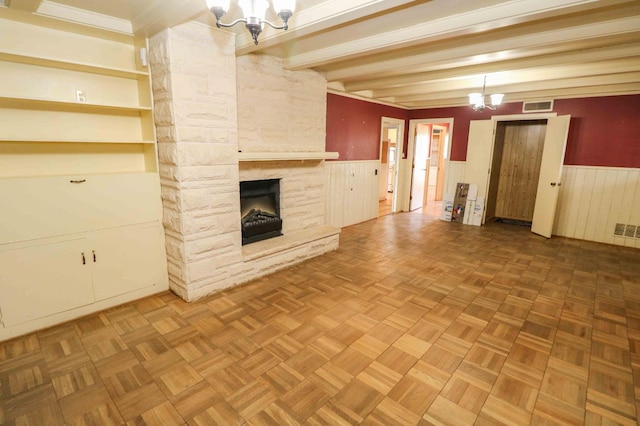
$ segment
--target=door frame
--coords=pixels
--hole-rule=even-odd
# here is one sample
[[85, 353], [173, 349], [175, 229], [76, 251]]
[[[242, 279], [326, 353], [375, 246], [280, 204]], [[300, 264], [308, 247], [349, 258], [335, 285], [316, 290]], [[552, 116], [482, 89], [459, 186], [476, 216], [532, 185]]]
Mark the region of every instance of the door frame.
[[411, 167], [414, 161], [416, 137], [415, 137], [418, 124], [425, 124], [438, 125], [444, 123], [448, 124], [447, 136], [444, 142], [445, 147], [444, 152], [444, 164], [445, 168], [444, 177], [444, 188], [448, 187], [449, 174], [450, 170], [449, 166], [454, 126], [454, 117], [449, 117], [447, 118], [413, 119], [409, 120], [409, 129], [408, 150], [406, 163], [409, 170], [409, 179], [403, 184], [405, 185], [404, 192], [407, 195], [403, 201], [405, 207], [404, 211], [409, 211], [410, 201], [409, 197], [411, 193]]
[[[405, 120], [382, 116], [381, 121], [379, 147], [379, 166], [378, 170], [381, 170], [382, 148], [386, 135], [385, 132], [385, 128], [394, 127], [398, 128], [396, 147], [396, 164], [395, 175], [393, 181], [394, 192], [392, 198], [392, 207], [391, 212], [394, 213], [402, 210], [400, 204], [403, 181], [403, 175], [405, 166], [404, 151]], [[376, 186], [376, 201], [378, 198], [378, 192], [379, 186]]]
[[[550, 112], [548, 113], [525, 114], [503, 115], [499, 115], [493, 116], [489, 119], [483, 120], [481, 121], [491, 121], [493, 126], [493, 133], [490, 145], [491, 148], [489, 154], [489, 158], [492, 159], [495, 147], [496, 127], [498, 122], [511, 121], [532, 121], [546, 119], [557, 118], [558, 114], [555, 112]], [[484, 197], [488, 196], [486, 189], [488, 189], [490, 175], [490, 171], [486, 176], [485, 191]], [[486, 208], [484, 209], [481, 223], [484, 224], [486, 219]], [[489, 164], [490, 170], [493, 166], [491, 159]]]

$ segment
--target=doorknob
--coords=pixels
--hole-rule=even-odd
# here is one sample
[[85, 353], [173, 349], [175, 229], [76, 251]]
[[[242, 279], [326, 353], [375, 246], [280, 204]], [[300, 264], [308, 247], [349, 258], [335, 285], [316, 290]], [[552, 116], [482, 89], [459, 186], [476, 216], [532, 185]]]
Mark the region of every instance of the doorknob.
[[551, 184], [550, 185], [554, 187], [556, 186], [556, 182], [551, 182]]

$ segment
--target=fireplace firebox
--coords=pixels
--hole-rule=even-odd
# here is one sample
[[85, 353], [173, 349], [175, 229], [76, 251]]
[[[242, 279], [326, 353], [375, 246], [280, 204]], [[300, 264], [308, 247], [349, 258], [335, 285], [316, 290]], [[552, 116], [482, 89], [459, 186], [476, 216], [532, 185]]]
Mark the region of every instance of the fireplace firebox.
[[251, 243], [282, 235], [282, 220], [280, 217], [280, 203], [279, 199], [280, 191], [280, 179], [271, 179], [267, 180], [245, 181], [240, 183], [241, 222], [242, 236], [242, 245]]

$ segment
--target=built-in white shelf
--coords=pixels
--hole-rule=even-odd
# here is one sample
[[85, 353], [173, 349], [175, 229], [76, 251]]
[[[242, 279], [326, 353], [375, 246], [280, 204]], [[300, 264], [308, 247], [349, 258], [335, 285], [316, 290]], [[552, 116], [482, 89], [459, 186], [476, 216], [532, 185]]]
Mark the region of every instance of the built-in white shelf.
[[268, 239], [249, 244], [242, 247], [242, 255], [245, 262], [253, 260], [278, 253], [304, 244], [326, 238], [340, 233], [341, 229], [336, 227], [324, 225], [285, 234], [281, 236]]
[[44, 139], [24, 138], [26, 139], [12, 138], [4, 138], [0, 137], [0, 142], [30, 143], [70, 143], [74, 144], [76, 143], [80, 144], [84, 143], [115, 144], [155, 144], [155, 140], [124, 140], [102, 139], [66, 139], [58, 137]]
[[0, 60], [11, 62], [50, 67], [75, 71], [79, 71], [118, 77], [134, 79], [144, 78], [148, 78], [148, 72], [132, 69], [115, 68], [77, 61], [67, 61], [58, 59], [54, 57], [26, 55], [12, 52], [0, 51]]
[[5, 107], [27, 107], [31, 108], [39, 106], [43, 108], [52, 109], [95, 110], [99, 110], [106, 113], [112, 113], [138, 111], [151, 111], [151, 107], [136, 105], [118, 105], [100, 104], [85, 102], [52, 100], [42, 98], [24, 97], [20, 98], [0, 95], [0, 104]]
[[336, 159], [340, 156], [338, 152], [239, 152], [239, 161], [243, 162], [256, 161], [271, 161], [294, 160], [317, 160]]

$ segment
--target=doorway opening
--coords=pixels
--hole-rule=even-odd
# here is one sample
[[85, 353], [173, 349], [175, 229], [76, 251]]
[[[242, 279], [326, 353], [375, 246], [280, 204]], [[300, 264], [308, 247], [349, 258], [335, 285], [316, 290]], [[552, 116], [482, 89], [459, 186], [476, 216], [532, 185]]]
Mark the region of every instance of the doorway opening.
[[403, 157], [404, 124], [404, 120], [383, 117], [381, 125], [380, 158], [378, 189], [379, 210], [378, 217], [399, 211], [398, 200], [398, 187], [400, 163]]
[[409, 157], [412, 167], [412, 171], [408, 204], [409, 210], [433, 216], [439, 216], [441, 212], [441, 205], [443, 199], [448, 161], [450, 150], [450, 139], [453, 126], [453, 118], [446, 119], [423, 119], [410, 121]]
[[[500, 197], [495, 198], [500, 189], [500, 171], [504, 162], [509, 163], [508, 155], [512, 155], [519, 160], [515, 163], [524, 177], [520, 190], [527, 186], [535, 187], [535, 197], [530, 194], [527, 202], [517, 202], [518, 195], [505, 195], [502, 200], [511, 200], [520, 210], [515, 217], [524, 217], [527, 222], [531, 221], [531, 232], [550, 239], [553, 229], [559, 190], [561, 185], [563, 165], [571, 116], [567, 115], [558, 116], [554, 114], [539, 114], [504, 116], [495, 116], [490, 120], [474, 120], [470, 122], [466, 161], [464, 171], [464, 182], [477, 185], [477, 194], [475, 206], [480, 205], [483, 212], [481, 223], [485, 223], [491, 216], [508, 216], [515, 213], [505, 210], [500, 210], [499, 203]], [[525, 142], [517, 142], [512, 154], [506, 154], [507, 147], [500, 133], [507, 133], [509, 126], [499, 123], [519, 121], [511, 130], [514, 134], [527, 133], [540, 133], [539, 137], [543, 138], [542, 147], [539, 146], [535, 135], [531, 137], [531, 147], [524, 149]], [[531, 157], [535, 154], [541, 158], [539, 167]], [[523, 175], [522, 170], [528, 170], [529, 176]], [[538, 175], [537, 179], [533, 178], [534, 173]], [[533, 208], [532, 214], [526, 211]], [[525, 150], [530, 154], [522, 154]]]
[[547, 120], [527, 120], [525, 121], [503, 121], [496, 124], [495, 138], [491, 170], [488, 188], [486, 210], [486, 220], [527, 226], [531, 226], [536, 198], [547, 124]]

